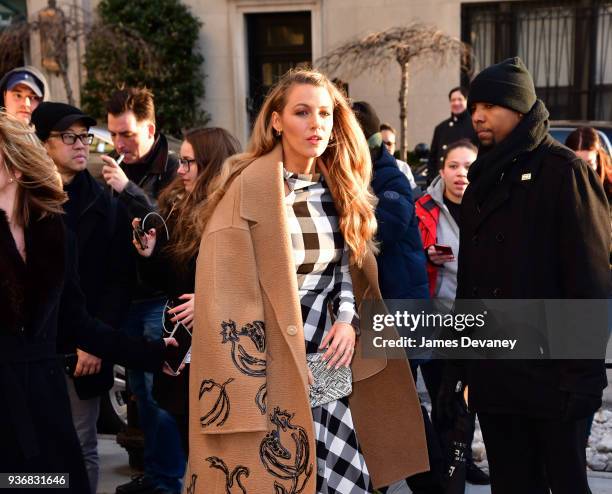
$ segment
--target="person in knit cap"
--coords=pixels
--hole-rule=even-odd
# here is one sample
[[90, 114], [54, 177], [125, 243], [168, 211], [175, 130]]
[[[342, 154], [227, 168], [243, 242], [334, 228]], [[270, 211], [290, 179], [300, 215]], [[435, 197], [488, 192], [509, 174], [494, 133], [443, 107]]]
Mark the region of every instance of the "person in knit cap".
[[[481, 144], [477, 158], [468, 172], [469, 185], [462, 200], [457, 299], [606, 299], [610, 292], [610, 275], [608, 261], [610, 230], [606, 198], [601, 182], [590, 167], [567, 148], [552, 139], [548, 133], [549, 114], [543, 102], [537, 98], [532, 77], [519, 57], [515, 57], [486, 68], [475, 77], [470, 88], [468, 103], [474, 127]], [[599, 408], [606, 379], [603, 360], [510, 360], [470, 360], [468, 364], [456, 365], [456, 373], [447, 379], [439, 396], [439, 412], [464, 390], [457, 383], [467, 384], [469, 409], [478, 413], [489, 462], [492, 494], [541, 493], [566, 494], [584, 494], [588, 492], [584, 440], [588, 417]], [[591, 331], [589, 327], [576, 327], [576, 332]]]

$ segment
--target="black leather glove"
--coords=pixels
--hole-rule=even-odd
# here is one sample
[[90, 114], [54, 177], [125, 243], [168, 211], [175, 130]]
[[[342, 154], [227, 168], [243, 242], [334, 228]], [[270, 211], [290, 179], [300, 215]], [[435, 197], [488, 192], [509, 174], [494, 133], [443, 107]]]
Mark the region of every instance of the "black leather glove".
[[447, 361], [443, 370], [442, 380], [436, 401], [436, 415], [435, 420], [441, 425], [448, 426], [452, 426], [460, 413], [468, 411], [463, 396], [463, 392], [465, 388], [464, 367], [463, 363], [459, 361]]

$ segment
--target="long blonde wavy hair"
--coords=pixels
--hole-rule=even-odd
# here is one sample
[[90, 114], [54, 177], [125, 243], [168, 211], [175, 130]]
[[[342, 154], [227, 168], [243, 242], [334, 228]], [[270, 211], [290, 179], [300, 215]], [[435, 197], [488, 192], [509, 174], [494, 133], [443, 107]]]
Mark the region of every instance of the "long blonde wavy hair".
[[326, 148], [321, 158], [329, 170], [330, 181], [329, 185], [339, 217], [339, 226], [351, 254], [351, 260], [360, 266], [369, 250], [375, 251], [374, 237], [377, 226], [374, 213], [376, 202], [376, 198], [369, 189], [372, 173], [372, 163], [366, 139], [345, 97], [325, 75], [315, 70], [296, 69], [288, 71], [269, 92], [257, 117], [247, 151], [229, 158], [224, 164], [218, 177], [210, 183], [207, 195], [208, 201], [200, 217], [202, 232], [217, 204], [218, 204], [235, 178], [256, 159], [271, 152], [282, 139], [275, 134], [272, 124], [272, 114], [276, 112], [281, 114], [286, 104], [288, 92], [297, 84], [306, 84], [318, 87], [323, 87], [328, 91], [333, 103], [333, 130], [334, 142]]
[[[14, 212], [7, 212], [14, 214], [14, 221], [23, 226], [29, 223], [33, 212], [40, 218], [50, 214], [63, 214], [62, 204], [67, 200], [67, 196], [63, 189], [61, 178], [54, 163], [32, 129], [13, 116], [3, 111], [0, 114], [0, 160], [11, 178], [17, 182], [18, 186], [17, 198]], [[17, 172], [22, 173], [19, 178]]]

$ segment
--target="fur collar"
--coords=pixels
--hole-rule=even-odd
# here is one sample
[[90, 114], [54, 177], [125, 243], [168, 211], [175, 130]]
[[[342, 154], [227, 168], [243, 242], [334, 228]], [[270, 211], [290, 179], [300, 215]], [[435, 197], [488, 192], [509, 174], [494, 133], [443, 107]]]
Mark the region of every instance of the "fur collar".
[[0, 279], [0, 328], [14, 332], [23, 326], [33, 324], [48, 307], [49, 299], [55, 297], [62, 286], [65, 266], [64, 241], [64, 227], [60, 216], [46, 217], [42, 219], [33, 219], [25, 234], [27, 261], [24, 265], [15, 247], [5, 212], [0, 210], [0, 271], [2, 275]]

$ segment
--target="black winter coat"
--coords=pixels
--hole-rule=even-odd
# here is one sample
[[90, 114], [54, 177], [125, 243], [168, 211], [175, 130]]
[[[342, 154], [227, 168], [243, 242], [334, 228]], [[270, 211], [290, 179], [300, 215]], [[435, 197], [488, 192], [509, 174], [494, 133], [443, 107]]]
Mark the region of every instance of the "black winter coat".
[[55, 349], [73, 341], [85, 351], [130, 367], [154, 371], [160, 368], [166, 351], [163, 341], [149, 342], [131, 339], [88, 315], [85, 309], [85, 302], [79, 286], [76, 241], [59, 217], [33, 218], [25, 232], [27, 263], [23, 262], [14, 243], [5, 214], [0, 212], [0, 400], [4, 405], [3, 418], [0, 422], [0, 464], [4, 472], [65, 472], [70, 474], [70, 488], [57, 492], [89, 493], [89, 485], [76, 433], [73, 426], [63, 369]]
[[[168, 185], [174, 178], [178, 167], [178, 159], [169, 149], [166, 137], [162, 134], [157, 134], [153, 147], [142, 159], [140, 163], [130, 164], [121, 163], [121, 167], [129, 178], [134, 177], [136, 181], [130, 179], [125, 188], [118, 196], [127, 209], [129, 220], [137, 217], [144, 219], [148, 213], [158, 210], [157, 199], [162, 189]], [[151, 287], [137, 275], [138, 270], [134, 269], [134, 286], [133, 297], [134, 301], [161, 298], [163, 294]], [[160, 233], [163, 228], [162, 223], [156, 215], [150, 215], [143, 226], [147, 229], [155, 226]], [[143, 164], [146, 170], [142, 176], [135, 178], [131, 171]]]
[[[65, 222], [76, 235], [78, 249], [80, 286], [86, 300], [86, 308], [90, 315], [118, 330], [129, 306], [131, 297], [131, 285], [133, 281], [136, 264], [131, 239], [131, 228], [124, 205], [115, 198], [92, 177], [88, 171], [84, 170], [76, 175], [65, 189], [69, 196], [69, 201], [63, 205], [66, 212]], [[81, 400], [99, 395], [113, 386], [112, 362], [103, 362], [102, 370], [99, 374], [75, 378], [75, 388]], [[66, 347], [57, 350], [66, 353], [75, 353], [76, 347], [75, 343], [67, 342]]]
[[[118, 196], [126, 206], [130, 220], [136, 217], [143, 218], [148, 212], [157, 210], [157, 199], [162, 189], [170, 183], [175, 176], [178, 165], [178, 159], [169, 149], [166, 137], [162, 134], [158, 134], [151, 150], [143, 157], [142, 162], [147, 165], [145, 174], [136, 183], [130, 180], [125, 188]], [[129, 167], [134, 165], [122, 163], [121, 168], [130, 176]]]
[[[606, 299], [610, 293], [610, 273], [608, 263], [610, 240], [610, 226], [607, 201], [602, 187], [592, 170], [570, 150], [547, 136], [534, 150], [520, 155], [491, 192], [482, 206], [478, 207], [471, 185], [467, 188], [462, 204], [457, 298], [506, 299]], [[478, 412], [513, 413], [546, 418], [560, 418], [567, 411], [569, 401], [584, 395], [590, 395], [592, 407], [596, 406], [606, 382], [604, 363], [598, 360], [549, 361], [479, 360], [467, 363], [470, 408]]]
[[426, 262], [410, 185], [407, 179], [397, 166], [395, 158], [389, 154], [385, 146], [374, 150], [372, 155], [374, 175], [371, 186], [379, 201], [376, 208], [376, 216], [378, 224], [377, 239], [380, 243], [380, 252], [377, 258], [380, 290], [384, 298], [393, 299], [429, 299], [428, 279], [425, 266]]
[[427, 183], [429, 184], [439, 175], [438, 171], [442, 161], [448, 145], [464, 138], [468, 139], [478, 146], [478, 140], [471, 121], [471, 116], [467, 110], [458, 115], [453, 115], [436, 126], [434, 132], [430, 148], [430, 155], [428, 161]]

